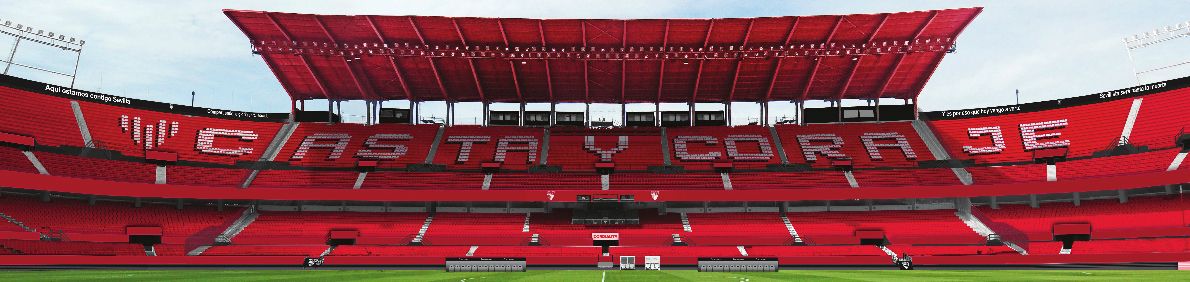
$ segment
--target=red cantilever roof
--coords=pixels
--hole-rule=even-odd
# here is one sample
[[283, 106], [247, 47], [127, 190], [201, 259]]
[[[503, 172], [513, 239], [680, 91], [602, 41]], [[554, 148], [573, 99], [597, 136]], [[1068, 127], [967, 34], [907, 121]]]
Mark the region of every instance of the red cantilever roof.
[[596, 103], [665, 102], [786, 101], [891, 98], [915, 98], [961, 32], [983, 8], [964, 8], [899, 13], [718, 19], [658, 19], [636, 20], [478, 18], [467, 17], [322, 15], [226, 10], [226, 15], [248, 36], [256, 52], [260, 54], [292, 99], [383, 100], [525, 102], [591, 102]]

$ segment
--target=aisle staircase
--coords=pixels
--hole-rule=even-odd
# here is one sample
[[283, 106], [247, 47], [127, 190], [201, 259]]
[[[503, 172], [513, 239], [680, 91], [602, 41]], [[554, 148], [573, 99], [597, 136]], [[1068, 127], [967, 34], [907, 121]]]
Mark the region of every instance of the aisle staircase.
[[804, 242], [789, 219], [786, 214], [781, 214], [780, 216], [783, 222], [789, 233], [793, 239], [794, 244], [804, 244]]
[[428, 215], [423, 224], [420, 228], [417, 235], [412, 239], [411, 244], [414, 245], [421, 245], [424, 239], [424, 237], [430, 227], [434, 217], [433, 213]]
[[692, 227], [689, 221], [689, 219], [687, 213], [683, 212], [684, 213], [680, 213], [681, 220], [684, 232], [692, 232]]
[[216, 237], [215, 241], [216, 245], [224, 245], [231, 244], [232, 239], [253, 222], [254, 222], [259, 215], [254, 206], [245, 210], [238, 219], [231, 224], [228, 228]]

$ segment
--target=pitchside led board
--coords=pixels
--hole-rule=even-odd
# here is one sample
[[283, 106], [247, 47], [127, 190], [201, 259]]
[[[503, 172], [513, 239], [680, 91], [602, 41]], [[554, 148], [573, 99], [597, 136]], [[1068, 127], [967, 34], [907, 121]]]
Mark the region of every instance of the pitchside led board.
[[592, 233], [592, 240], [595, 241], [618, 241], [619, 239], [619, 233]]

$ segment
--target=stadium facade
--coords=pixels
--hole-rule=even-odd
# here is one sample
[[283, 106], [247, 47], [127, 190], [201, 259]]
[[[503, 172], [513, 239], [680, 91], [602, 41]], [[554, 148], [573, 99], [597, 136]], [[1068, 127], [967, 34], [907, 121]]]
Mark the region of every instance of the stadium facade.
[[[0, 265], [303, 265], [446, 266], [449, 270], [518, 271], [537, 266], [648, 268], [697, 265], [702, 270], [772, 271], [782, 266], [829, 265], [1009, 265], [1169, 263], [1190, 260], [1190, 228], [1181, 190], [1190, 175], [1181, 165], [1190, 149], [1189, 118], [1180, 110], [1190, 97], [1190, 77], [1058, 100], [976, 109], [918, 112], [916, 98], [945, 55], [954, 51], [959, 33], [981, 12], [980, 7], [884, 14], [730, 19], [608, 20], [557, 20], [396, 16], [338, 16], [226, 10], [290, 96], [291, 113], [255, 113], [203, 108], [125, 98], [7, 76], [0, 77], [0, 218]], [[482, 126], [419, 121], [419, 102], [478, 102], [484, 105]], [[559, 103], [656, 104], [655, 112], [623, 112], [621, 125], [592, 124], [589, 112], [554, 111]], [[364, 124], [338, 123], [337, 101], [366, 100], [369, 114]], [[760, 102], [763, 123], [731, 125], [731, 102]], [[776, 101], [797, 103], [797, 121], [768, 125], [768, 105]], [[519, 103], [520, 111], [487, 111], [490, 103]], [[689, 111], [659, 111], [662, 103], [687, 103]], [[836, 108], [803, 108], [809, 100], [834, 101]], [[305, 109], [314, 100], [327, 100], [327, 111]], [[869, 106], [843, 107], [842, 100], [871, 100]], [[550, 111], [525, 111], [529, 103], [550, 104]], [[698, 103], [726, 104], [722, 110], [697, 110]], [[406, 108], [385, 108], [385, 101], [402, 101]], [[880, 105], [888, 97], [904, 103]]]

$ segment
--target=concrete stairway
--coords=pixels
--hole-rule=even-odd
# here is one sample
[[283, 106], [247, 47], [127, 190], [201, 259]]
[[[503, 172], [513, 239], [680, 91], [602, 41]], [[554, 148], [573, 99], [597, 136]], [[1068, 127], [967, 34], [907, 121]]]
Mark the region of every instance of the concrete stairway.
[[412, 238], [411, 244], [420, 245], [423, 240], [426, 233], [430, 227], [433, 220], [434, 214], [428, 215], [418, 233], [413, 240]]
[[800, 244], [804, 243], [803, 239], [802, 239], [789, 219], [785, 214], [783, 214], [780, 216], [785, 226], [793, 239], [795, 244]]
[[33, 152], [29, 151], [23, 151], [23, 153], [26, 157], [33, 165], [39, 174], [46, 175], [50, 175], [45, 167], [39, 160]]
[[723, 186], [725, 190], [733, 190], [732, 183], [730, 178], [729, 173], [724, 172], [720, 173], [720, 174]]
[[[951, 158], [936, 136], [932, 131], [928, 124], [921, 120], [914, 120], [911, 124], [919, 136], [927, 146], [930, 151], [936, 160], [950, 160]], [[964, 168], [953, 168], [951, 169], [959, 180], [965, 185], [970, 185], [974, 183], [970, 173]]]
[[[263, 162], [274, 161], [281, 150], [287, 142], [292, 136], [299, 124], [296, 122], [289, 122], [282, 126], [262, 155], [259, 161]], [[248, 188], [259, 173], [259, 169], [253, 169], [241, 184], [240, 188]]]
[[353, 189], [360, 189], [362, 186], [368, 174], [368, 172], [364, 171], [366, 172], [360, 172], [356, 180], [353, 185]]
[[259, 215], [253, 206], [252, 208], [246, 209], [237, 220], [232, 223], [229, 227], [216, 237], [215, 242], [217, 244], [230, 244], [233, 238], [241, 232], [254, 221]]

